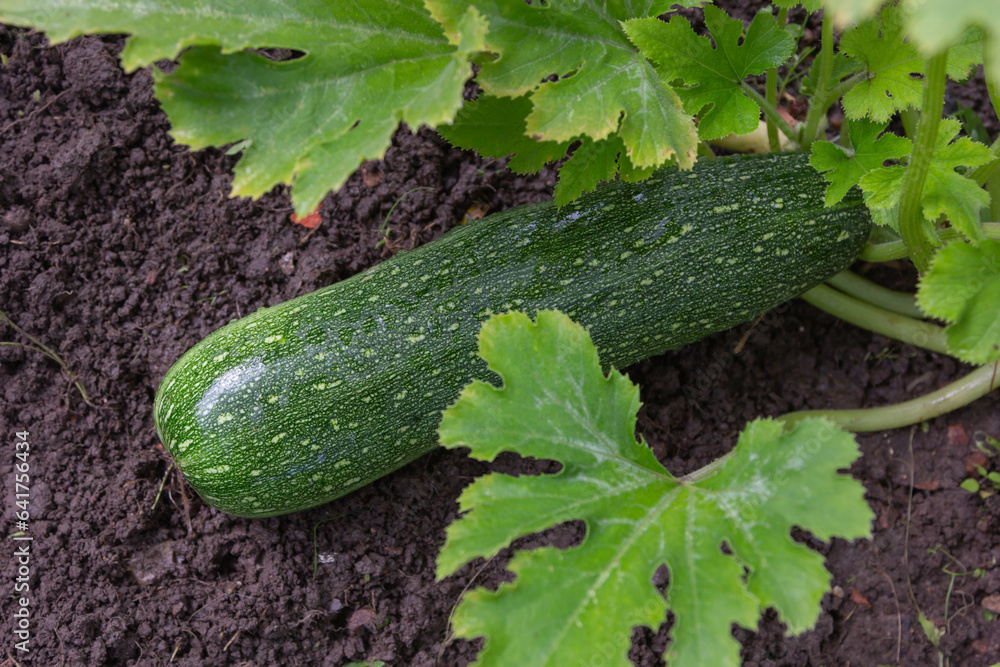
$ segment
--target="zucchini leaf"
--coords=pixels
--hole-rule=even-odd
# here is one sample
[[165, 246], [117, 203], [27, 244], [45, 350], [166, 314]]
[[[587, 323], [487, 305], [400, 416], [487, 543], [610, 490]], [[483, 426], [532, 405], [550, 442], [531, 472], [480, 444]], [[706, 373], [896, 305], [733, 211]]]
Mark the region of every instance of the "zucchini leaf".
[[959, 241], [950, 243], [935, 254], [929, 271], [921, 279], [917, 296], [919, 306], [927, 313], [950, 323], [947, 329], [949, 349], [965, 361], [977, 364], [986, 364], [1000, 359], [1000, 241], [984, 240], [975, 245]]
[[532, 108], [530, 99], [526, 96], [512, 98], [481, 95], [480, 97], [465, 104], [451, 123], [438, 127], [439, 133], [452, 144], [460, 148], [476, 150], [482, 156], [500, 159], [510, 157], [508, 167], [517, 174], [525, 174], [537, 172], [548, 163], [564, 157], [571, 142], [539, 141], [527, 135], [527, 118]]
[[[990, 204], [990, 194], [972, 180], [957, 172], [956, 168], [980, 166], [994, 159], [988, 147], [965, 137], [956, 138], [961, 128], [960, 121], [948, 118], [941, 121], [936, 142], [921, 197], [922, 209], [925, 218], [933, 222], [943, 215], [957, 229], [969, 238], [976, 239], [983, 235], [979, 225], [980, 209]], [[871, 210], [876, 221], [895, 221], [906, 166], [891, 166], [873, 169], [860, 178], [859, 184], [864, 193], [865, 201]]]
[[[625, 36], [620, 22], [642, 16], [653, 16], [670, 11], [673, 5], [698, 6], [703, 0], [656, 0], [636, 9], [631, 2], [581, 3], [562, 0], [530, 4], [509, 0], [425, 0], [428, 7], [453, 41], [459, 41], [461, 22], [471, 6], [488, 22], [485, 50], [477, 62], [482, 66], [476, 81], [488, 95], [510, 97], [529, 96], [533, 107], [526, 119], [526, 133], [542, 141], [565, 142], [586, 137], [597, 143], [616, 134], [621, 139], [631, 163], [638, 168], [657, 166], [672, 158], [683, 167], [690, 167], [696, 158], [697, 138], [692, 118], [683, 112], [679, 97]], [[608, 171], [603, 178], [612, 178], [614, 171]]]
[[587, 139], [583, 140], [566, 161], [560, 171], [558, 182], [554, 190], [554, 200], [560, 205], [571, 202], [585, 192], [594, 190], [601, 181], [607, 179], [609, 174], [617, 174], [619, 170], [618, 159], [625, 150], [621, 140], [618, 136], [613, 135], [608, 138], [597, 142]]
[[886, 6], [879, 15], [844, 33], [839, 44], [840, 50], [869, 75], [865, 80], [853, 86], [844, 96], [842, 102], [846, 116], [853, 119], [867, 117], [878, 123], [886, 124], [894, 113], [910, 107], [921, 108], [923, 83], [919, 77], [924, 71], [925, 63], [916, 46], [904, 40], [905, 36], [901, 13], [896, 6]]
[[845, 119], [843, 128], [850, 138], [850, 148], [826, 141], [818, 141], [813, 144], [810, 162], [817, 171], [821, 172], [828, 183], [825, 199], [825, 206], [829, 207], [841, 201], [851, 187], [857, 185], [863, 176], [874, 169], [881, 168], [886, 160], [894, 160], [910, 155], [913, 146], [909, 139], [891, 133], [881, 134], [887, 126], [862, 119], [851, 122]]
[[[451, 120], [462, 103], [464, 83], [472, 75], [468, 54], [481, 50], [486, 24], [472, 9], [458, 17], [456, 44], [451, 43], [419, 0], [311, 2], [300, 0], [276, 3], [263, 0], [123, 0], [111, 4], [81, 0], [0, 0], [0, 21], [44, 29], [55, 43], [86, 33], [131, 33], [121, 59], [127, 71], [183, 53], [174, 72], [157, 74], [156, 93], [172, 121], [174, 138], [195, 149], [246, 141], [233, 180], [233, 194], [257, 197], [280, 183], [293, 183], [292, 200], [299, 215], [314, 210], [328, 191], [339, 188], [364, 160], [382, 157], [400, 120], [415, 128], [424, 124], [433, 126]], [[244, 49], [281, 48], [302, 52], [300, 57], [280, 63]]]
[[[989, 60], [993, 63], [1000, 63], [1000, 14], [997, 10], [995, 0], [913, 0], [901, 3], [905, 10], [905, 33], [922, 54], [930, 55], [951, 47], [948, 65], [948, 75], [955, 79], [962, 79], [971, 66], [982, 62], [983, 35], [989, 35]], [[825, 0], [826, 10], [830, 12], [839, 24], [854, 24], [874, 16], [884, 0]], [[1000, 86], [1000, 68], [994, 67], [986, 75], [992, 77], [994, 85]]]
[[665, 80], [682, 79], [685, 85], [676, 89], [689, 113], [700, 114], [698, 133], [701, 140], [708, 141], [732, 134], [746, 134], [757, 128], [760, 117], [760, 107], [740, 87], [747, 76], [763, 74], [768, 68], [781, 66], [792, 54], [797, 42], [788, 31], [781, 30], [773, 16], [766, 12], [758, 13], [745, 33], [742, 21], [729, 17], [723, 10], [707, 4], [704, 8], [705, 23], [712, 37], [696, 35], [689, 21], [678, 15], [665, 22], [655, 18], [634, 19], [624, 24], [628, 36], [648, 58], [654, 61]]
[[[675, 616], [667, 658], [673, 666], [738, 666], [740, 646], [732, 635], [732, 624], [754, 629], [763, 610], [772, 606], [794, 634], [813, 626], [830, 579], [820, 555], [791, 538], [790, 529], [798, 525], [820, 539], [868, 537], [872, 518], [860, 484], [839, 472], [860, 455], [853, 437], [823, 420], [805, 420], [789, 434], [770, 419], [749, 423], [732, 454], [687, 477], [673, 477], [635, 435], [639, 389], [617, 370], [603, 375], [597, 352], [586, 331], [560, 312], [542, 311], [534, 324], [524, 313], [508, 313], [492, 317], [479, 332], [480, 354], [503, 380], [502, 389], [478, 380], [467, 386], [456, 403], [445, 412], [439, 431], [444, 447], [470, 447], [472, 457], [489, 461], [503, 451], [561, 462], [562, 470], [552, 475], [513, 477], [496, 473], [477, 479], [459, 498], [462, 517], [450, 526], [438, 563], [438, 577], [448, 576], [473, 558], [492, 556], [517, 538], [570, 520], [583, 520], [588, 533], [580, 545], [564, 550], [548, 547], [516, 554], [509, 565], [517, 579], [494, 592], [479, 588], [467, 594], [452, 617], [456, 637], [487, 636], [480, 663], [499, 665], [588, 665], [597, 654], [609, 665], [630, 665], [627, 655], [633, 626], [659, 627], [670, 609]], [[653, 572], [663, 563], [670, 569], [666, 599], [652, 583]]]

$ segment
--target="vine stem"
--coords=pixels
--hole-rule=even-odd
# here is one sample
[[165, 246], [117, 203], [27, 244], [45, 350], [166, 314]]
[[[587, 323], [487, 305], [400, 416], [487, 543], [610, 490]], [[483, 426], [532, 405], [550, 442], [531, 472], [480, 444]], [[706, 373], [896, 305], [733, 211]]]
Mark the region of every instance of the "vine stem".
[[832, 287], [850, 296], [904, 316], [920, 320], [927, 317], [918, 306], [914, 295], [889, 289], [875, 283], [849, 270], [845, 270], [825, 281]]
[[988, 33], [984, 33], [983, 40], [983, 53], [984, 61], [983, 65], [985, 78], [988, 92], [994, 112], [1000, 117], [1000, 93], [997, 89], [994, 78], [996, 74], [995, 68], [997, 64], [992, 60], [991, 43], [994, 37]]
[[[885, 262], [903, 258], [908, 255], [905, 244], [902, 240], [883, 243], [866, 245], [859, 258], [869, 262]], [[965, 238], [960, 232], [952, 227], [936, 230], [939, 237], [944, 243]], [[989, 239], [1000, 240], [1000, 222], [982, 223], [985, 238]]]
[[[777, 67], [772, 67], [767, 69], [766, 76], [766, 98], [769, 104], [773, 107], [777, 107]], [[779, 152], [781, 149], [777, 125], [773, 122], [769, 116], [765, 116], [766, 120], [768, 140], [771, 152]], [[777, 22], [781, 30], [784, 31], [789, 11], [788, 8], [781, 8], [778, 13]]]
[[[1000, 220], [1000, 174], [996, 171], [1000, 164], [1000, 160], [995, 159], [991, 162], [977, 167], [970, 176], [976, 180], [980, 185], [985, 185], [991, 196], [990, 213], [991, 220], [995, 221]], [[1000, 118], [1000, 91], [998, 91], [993, 78], [996, 74], [996, 64], [991, 55], [991, 42], [994, 37], [984, 33], [983, 51], [984, 61], [983, 65], [987, 89], [994, 112]], [[996, 138], [990, 149], [995, 158], [1000, 154], [1000, 137]]]
[[826, 114], [830, 97], [828, 90], [832, 74], [833, 62], [833, 20], [829, 12], [824, 12], [822, 23], [820, 62], [820, 70], [818, 79], [806, 118], [804, 131], [800, 143], [804, 150], [808, 150], [817, 137], [817, 133], [821, 117]]
[[826, 285], [820, 285], [800, 296], [804, 300], [818, 308], [852, 324], [873, 332], [934, 352], [950, 355], [945, 331], [942, 327], [893, 312], [843, 293]]
[[42, 354], [58, 364], [66, 376], [76, 387], [85, 403], [92, 406], [89, 396], [78, 377], [72, 373], [64, 360], [51, 348], [29, 334], [14, 322], [4, 313], [0, 310], [0, 323], [4, 323], [10, 326], [16, 331], [28, 339], [33, 344], [26, 344], [14, 342], [0, 341], [0, 346], [14, 346], [32, 350]]
[[912, 260], [921, 274], [926, 272], [930, 265], [932, 243], [925, 232], [921, 201], [942, 115], [946, 77], [947, 49], [929, 59], [927, 65], [922, 111], [909, 164], [904, 174], [901, 188], [899, 210], [899, 228]]
[[957, 381], [922, 397], [891, 406], [863, 409], [829, 410], [812, 410], [793, 412], [777, 418], [789, 429], [803, 419], [822, 417], [833, 421], [837, 426], [853, 432], [879, 431], [913, 425], [947, 413], [971, 403], [1000, 387], [1000, 360], [979, 368]]
[[799, 137], [799, 131], [792, 127], [789, 122], [784, 119], [778, 111], [776, 106], [772, 105], [768, 100], [747, 83], [745, 81], [741, 83], [741, 90], [748, 96], [755, 101], [764, 113], [767, 120], [774, 123], [788, 138], [793, 140], [798, 141]]
[[829, 91], [827, 95], [826, 105], [828, 108], [830, 104], [840, 98], [856, 85], [868, 78], [867, 74], [861, 72], [855, 74], [841, 82]]

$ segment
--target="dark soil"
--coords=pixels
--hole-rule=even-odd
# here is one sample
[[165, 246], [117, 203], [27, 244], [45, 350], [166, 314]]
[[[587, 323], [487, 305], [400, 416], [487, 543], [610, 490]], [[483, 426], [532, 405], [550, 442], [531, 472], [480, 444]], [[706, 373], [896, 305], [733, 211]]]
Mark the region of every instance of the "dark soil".
[[[228, 199], [232, 158], [215, 149], [194, 153], [173, 143], [145, 71], [127, 77], [116, 64], [121, 38], [84, 38], [50, 49], [40, 35], [0, 27], [0, 52], [9, 58], [0, 75], [0, 309], [28, 332], [56, 350], [90, 394], [88, 405], [57, 364], [24, 347], [0, 347], [0, 436], [6, 445], [0, 464], [5, 534], [15, 533], [14, 444], [17, 430], [31, 433], [31, 654], [18, 654], [13, 647], [15, 542], [6, 540], [2, 556], [3, 659], [34, 665], [341, 665], [354, 660], [383, 660], [394, 665], [465, 665], [473, 660], [479, 644], [449, 640], [448, 615], [468, 585], [495, 586], [506, 577], [503, 558], [472, 564], [444, 582], [434, 582], [434, 561], [462, 487], [490, 468], [457, 452], [437, 451], [358, 492], [314, 510], [266, 520], [234, 519], [209, 507], [187, 490], [191, 525], [186, 525], [183, 484], [156, 439], [151, 408], [154, 391], [169, 366], [192, 344], [231, 319], [347, 277], [390, 254], [437, 237], [477, 207], [494, 211], [551, 196], [552, 172], [528, 180], [452, 148], [430, 131], [399, 131], [384, 161], [368, 165], [322, 207], [323, 225], [313, 233], [290, 222], [288, 194], [280, 190], [254, 202]], [[1000, 400], [995, 394], [913, 432], [902, 430], [858, 437], [864, 454], [851, 471], [864, 485], [876, 518], [873, 540], [820, 545], [834, 579], [815, 630], [790, 639], [771, 613], [756, 633], [736, 629], [748, 665], [932, 665], [940, 652], [954, 665], [985, 666], [1000, 662], [1000, 626], [986, 610], [1000, 607], [1000, 496], [985, 500], [960, 489], [980, 432], [1000, 436]], [[627, 369], [642, 389], [641, 429], [664, 464], [676, 472], [693, 469], [728, 451], [746, 420], [802, 408], [876, 406], [905, 400], [942, 386], [968, 370], [947, 358], [898, 345], [793, 302], [765, 318], [739, 354], [733, 351], [748, 326]], [[635, 630], [632, 657], [638, 665], [662, 664], [667, 628]], [[569, 525], [520, 541], [518, 546], [569, 545], [579, 538], [579, 526]], [[959, 93], [963, 102], [986, 115], [981, 79]], [[388, 243], [380, 244], [379, 224], [399, 197], [416, 186], [433, 187], [406, 196], [392, 214]], [[903, 266], [880, 270], [881, 280], [906, 285], [913, 276]], [[927, 639], [918, 620], [920, 610], [943, 635], [937, 648]], [[511, 456], [498, 465], [509, 471], [534, 468]], [[7, 326], [0, 333], [5, 341], [29, 342]]]

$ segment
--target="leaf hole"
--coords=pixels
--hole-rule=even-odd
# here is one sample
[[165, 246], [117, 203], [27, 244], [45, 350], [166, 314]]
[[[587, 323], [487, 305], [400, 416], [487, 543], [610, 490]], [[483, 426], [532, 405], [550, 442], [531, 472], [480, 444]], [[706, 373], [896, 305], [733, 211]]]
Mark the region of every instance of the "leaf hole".
[[276, 62], [288, 62], [303, 58], [307, 55], [306, 52], [295, 49], [281, 48], [265, 48], [261, 49], [251, 49], [250, 51], [258, 54], [269, 60]]

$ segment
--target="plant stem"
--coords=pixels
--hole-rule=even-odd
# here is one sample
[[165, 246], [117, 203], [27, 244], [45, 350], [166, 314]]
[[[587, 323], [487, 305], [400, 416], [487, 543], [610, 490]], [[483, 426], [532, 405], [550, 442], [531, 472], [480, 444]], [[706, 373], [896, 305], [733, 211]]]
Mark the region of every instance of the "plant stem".
[[[777, 67], [772, 67], [767, 70], [766, 75], [766, 98], [769, 104], [773, 107], [777, 107]], [[779, 152], [781, 148], [776, 124], [767, 116], [767, 132], [769, 145], [771, 152]], [[783, 32], [787, 22], [788, 8], [780, 8], [777, 20], [779, 27]]]
[[[773, 106], [777, 105], [777, 68], [768, 68], [766, 75], [766, 98], [769, 104]], [[771, 152], [780, 152], [780, 147], [779, 132], [777, 126], [769, 116], [765, 116], [767, 129], [768, 142]]]
[[741, 90], [748, 96], [755, 101], [764, 113], [767, 120], [772, 122], [790, 139], [797, 142], [799, 138], [799, 132], [791, 126], [771, 103], [751, 86], [745, 81], [741, 83]]
[[0, 342], [0, 346], [18, 346], [38, 352], [51, 359], [59, 365], [68, 379], [72, 381], [80, 393], [85, 403], [92, 405], [90, 401], [89, 396], [76, 375], [71, 372], [68, 366], [62, 358], [53, 350], [40, 341], [26, 332], [9, 318], [6, 314], [0, 311], [0, 322], [7, 324], [30, 341], [32, 345], [14, 342]]
[[928, 270], [932, 253], [932, 244], [925, 231], [921, 204], [923, 192], [942, 114], [946, 78], [947, 50], [928, 59], [927, 66], [922, 111], [909, 164], [904, 173], [899, 206], [899, 228], [912, 260], [921, 274]]
[[920, 112], [912, 107], [908, 107], [900, 112], [900, 118], [903, 125], [906, 136], [912, 140], [915, 137], [919, 123], [920, 117]]
[[828, 90], [832, 74], [833, 62], [833, 20], [829, 12], [824, 12], [822, 23], [820, 62], [820, 70], [806, 119], [804, 131], [800, 143], [804, 150], [808, 150], [816, 139], [820, 120], [827, 112], [830, 99]]
[[989, 210], [989, 219], [992, 221], [1000, 220], [1000, 172], [995, 171], [987, 180], [985, 184], [985, 189], [990, 193], [991, 199]]
[[388, 221], [396, 207], [405, 197], [415, 191], [428, 190], [435, 190], [435, 188], [426, 186], [417, 186], [404, 193], [395, 201], [385, 217], [379, 229], [379, 233], [384, 237], [376, 244], [377, 248], [388, 241]]
[[984, 77], [987, 85], [987, 89], [994, 112], [1000, 119], [1000, 91], [998, 91], [993, 78], [997, 73], [995, 69], [997, 65], [991, 58], [991, 41], [996, 38], [984, 32], [983, 39], [983, 54], [984, 60], [983, 64], [984, 72]]
[[850, 296], [901, 315], [917, 319], [924, 319], [926, 316], [917, 305], [914, 295], [889, 289], [875, 283], [849, 270], [846, 270], [825, 281], [831, 286]]
[[859, 72], [844, 80], [828, 91], [827, 96], [827, 107], [841, 97], [858, 83], [867, 79], [867, 74], [863, 72]]
[[[968, 176], [981, 185], [985, 185], [991, 196], [990, 217], [992, 221], [1000, 221], [1000, 172], [996, 172], [1000, 164], [1000, 159], [994, 159], [993, 161], [975, 168]], [[992, 78], [996, 73], [996, 64], [991, 57], [990, 48], [993, 37], [984, 33], [983, 51], [984, 61], [983, 65], [987, 89], [994, 112], [1000, 117], [1000, 93]], [[1000, 136], [989, 147], [995, 158], [1000, 158]]]
[[[908, 253], [904, 242], [900, 240], [884, 243], [870, 244], [861, 252], [860, 259], [871, 262], [885, 262], [906, 257]], [[937, 229], [938, 237], [945, 243], [964, 238], [962, 234], [954, 228]], [[989, 239], [1000, 240], [1000, 223], [995, 222], [981, 224], [985, 237]]]
[[820, 285], [802, 295], [803, 300], [824, 311], [857, 326], [902, 342], [943, 354], [950, 354], [944, 328], [899, 314], [860, 300], [825, 285]]
[[981, 367], [962, 378], [936, 391], [919, 398], [891, 406], [865, 409], [830, 410], [810, 410], [790, 413], [777, 418], [789, 429], [803, 419], [821, 417], [829, 419], [840, 427], [853, 432], [879, 431], [907, 426], [931, 419], [964, 406], [1000, 387], [1000, 361]]

